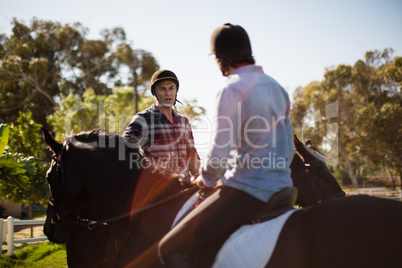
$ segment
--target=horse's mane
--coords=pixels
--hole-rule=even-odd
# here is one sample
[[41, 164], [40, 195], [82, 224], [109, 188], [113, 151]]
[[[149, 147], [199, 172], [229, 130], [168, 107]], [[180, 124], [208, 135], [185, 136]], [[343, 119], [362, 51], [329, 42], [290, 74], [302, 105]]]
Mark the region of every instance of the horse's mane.
[[139, 148], [134, 146], [128, 142], [125, 138], [113, 132], [98, 128], [90, 131], [84, 131], [73, 135], [67, 138], [69, 140], [74, 143], [76, 141], [81, 143], [90, 144], [94, 147], [101, 148], [106, 148], [111, 150], [115, 150], [122, 149], [122, 144], [127, 152], [140, 152]]
[[72, 137], [81, 142], [87, 143], [92, 142], [99, 140], [100, 137], [103, 137], [109, 140], [110, 139], [116, 139], [118, 140], [123, 139], [122, 137], [113, 132], [109, 132], [109, 131], [102, 129], [98, 128], [90, 131], [84, 131], [74, 135]]

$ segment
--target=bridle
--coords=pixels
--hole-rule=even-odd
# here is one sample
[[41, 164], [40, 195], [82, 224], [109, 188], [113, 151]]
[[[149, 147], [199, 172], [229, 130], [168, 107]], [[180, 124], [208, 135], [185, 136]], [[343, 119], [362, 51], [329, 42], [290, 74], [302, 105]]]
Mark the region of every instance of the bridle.
[[65, 183], [65, 175], [63, 159], [63, 154], [66, 150], [66, 149], [70, 142], [70, 140], [66, 140], [63, 145], [59, 152], [53, 155], [53, 159], [56, 163], [56, 175], [53, 180], [51, 187], [53, 191], [51, 189], [51, 195], [48, 201], [48, 205], [53, 208], [53, 213], [51, 216], [51, 224], [56, 226], [60, 223], [72, 225], [76, 225], [87, 226], [89, 230], [93, 230], [95, 225], [107, 225], [107, 222], [100, 222], [81, 218], [78, 213], [76, 217], [69, 217], [64, 215], [59, 209], [59, 200], [58, 191], [59, 187], [64, 187]]
[[[315, 182], [311, 176], [309, 168], [312, 166], [310, 165], [316, 162], [322, 162], [322, 161], [318, 159], [314, 159], [308, 162], [306, 162], [304, 158], [299, 152], [295, 151], [302, 161], [304, 165], [304, 173], [305, 173], [311, 187], [313, 191], [316, 201], [317, 205], [318, 204], [322, 202], [322, 199]], [[302, 196], [303, 191], [305, 182], [305, 179], [302, 180], [301, 188], [299, 192], [299, 194], [297, 198], [297, 202], [299, 205], [299, 207], [301, 207], [300, 203]]]
[[63, 187], [65, 180], [64, 166], [62, 160], [65, 149], [68, 145], [70, 142], [70, 140], [66, 140], [63, 144], [61, 149], [60, 152], [54, 154], [52, 157], [56, 164], [56, 175], [53, 179], [52, 185], [50, 185], [50, 196], [48, 201], [48, 205], [53, 208], [53, 213], [51, 216], [51, 223], [52, 225], [56, 225], [60, 222], [65, 222], [65, 221], [60, 215], [62, 214], [59, 212], [58, 205], [58, 200], [57, 191], [59, 187], [59, 182]]

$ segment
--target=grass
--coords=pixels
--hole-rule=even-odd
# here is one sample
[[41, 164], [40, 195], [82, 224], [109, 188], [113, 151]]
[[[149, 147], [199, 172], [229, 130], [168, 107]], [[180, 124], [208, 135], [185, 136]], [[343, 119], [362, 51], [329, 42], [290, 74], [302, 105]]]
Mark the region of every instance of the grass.
[[35, 211], [31, 214], [33, 214], [32, 217], [33, 219], [38, 218], [46, 217], [46, 211], [42, 212], [44, 211]]
[[0, 267], [5, 268], [17, 267], [18, 268], [63, 268], [67, 267], [66, 254], [65, 246], [63, 245], [54, 244], [49, 242], [41, 242], [43, 243], [33, 244], [14, 250], [15, 256], [6, 256], [6, 252], [3, 252], [3, 258], [0, 259]]
[[[42, 243], [26, 244], [19, 247], [15, 247], [14, 256], [7, 256], [7, 251], [3, 250], [2, 254], [2, 258], [0, 258], [0, 268], [67, 268], [66, 252], [65, 245], [61, 245], [48, 242], [40, 242]], [[46, 212], [33, 212], [33, 219], [42, 218], [46, 216]], [[29, 238], [31, 235], [24, 233], [14, 233], [22, 237], [17, 237], [18, 239], [25, 238]]]

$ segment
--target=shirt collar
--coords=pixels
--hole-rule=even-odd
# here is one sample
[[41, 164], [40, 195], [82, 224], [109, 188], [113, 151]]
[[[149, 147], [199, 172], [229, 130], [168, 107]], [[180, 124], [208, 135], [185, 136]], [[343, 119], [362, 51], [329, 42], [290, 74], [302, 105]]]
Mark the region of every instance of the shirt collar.
[[262, 67], [253, 64], [249, 64], [238, 68], [234, 70], [231, 74], [239, 74], [251, 72], [255, 72], [262, 73], [263, 71]]
[[[156, 103], [155, 104], [154, 102], [150, 108], [151, 111], [156, 114], [160, 117], [164, 116], [162, 112], [161, 113]], [[172, 108], [172, 113], [175, 120], [176, 120], [177, 116], [178, 116], [177, 112], [173, 109]]]

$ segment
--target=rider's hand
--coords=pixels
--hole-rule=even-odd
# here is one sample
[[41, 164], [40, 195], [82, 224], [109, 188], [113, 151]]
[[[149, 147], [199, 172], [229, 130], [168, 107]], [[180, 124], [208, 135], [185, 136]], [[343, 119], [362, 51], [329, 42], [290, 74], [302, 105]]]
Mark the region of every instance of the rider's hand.
[[197, 186], [198, 188], [202, 189], [206, 188], [206, 185], [205, 185], [203, 180], [201, 176], [197, 176], [199, 177], [192, 177], [191, 180], [192, 184]]

